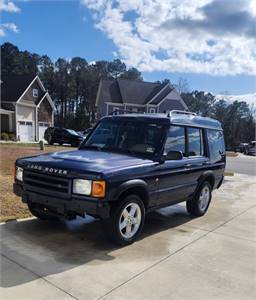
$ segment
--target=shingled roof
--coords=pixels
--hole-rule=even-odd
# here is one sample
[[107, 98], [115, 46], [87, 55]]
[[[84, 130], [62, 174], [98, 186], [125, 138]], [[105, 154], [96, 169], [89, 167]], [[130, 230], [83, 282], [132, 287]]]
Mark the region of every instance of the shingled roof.
[[99, 103], [102, 99], [106, 102], [121, 103], [144, 104], [148, 103], [151, 99], [159, 93], [167, 84], [155, 83], [139, 81], [123, 79], [112, 80], [110, 79], [104, 79], [101, 81], [101, 85], [99, 97]]
[[1, 101], [4, 102], [17, 102], [20, 97], [27, 88], [29, 86], [36, 76], [37, 75], [9, 75], [7, 76], [3, 76], [1, 79]]

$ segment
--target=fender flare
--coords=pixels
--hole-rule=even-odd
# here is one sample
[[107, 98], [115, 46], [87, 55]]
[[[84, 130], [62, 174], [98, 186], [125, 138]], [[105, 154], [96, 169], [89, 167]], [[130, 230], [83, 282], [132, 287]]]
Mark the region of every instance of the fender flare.
[[215, 183], [216, 178], [215, 177], [214, 172], [211, 170], [207, 170], [209, 171], [205, 171], [200, 177], [199, 176], [198, 183], [195, 193], [197, 193], [201, 185], [207, 178], [211, 178], [212, 182], [213, 180], [212, 189], [214, 189]]
[[148, 186], [146, 182], [144, 180], [140, 179], [131, 179], [133, 180], [129, 180], [121, 184], [117, 189], [113, 195], [113, 200], [117, 200], [121, 195], [122, 194], [130, 189], [137, 188], [143, 189], [147, 198], [146, 200], [148, 200], [149, 196]]

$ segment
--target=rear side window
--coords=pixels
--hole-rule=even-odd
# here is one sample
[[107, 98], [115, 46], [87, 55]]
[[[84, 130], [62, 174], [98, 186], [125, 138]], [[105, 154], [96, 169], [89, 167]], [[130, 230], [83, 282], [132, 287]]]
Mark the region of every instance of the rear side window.
[[203, 156], [204, 154], [203, 133], [202, 135], [202, 129], [189, 127], [187, 128], [188, 142], [188, 156]]
[[223, 155], [225, 154], [225, 150], [223, 133], [222, 131], [207, 129], [207, 133], [209, 148], [210, 156], [210, 160], [213, 162], [218, 162], [223, 160]]
[[170, 151], [181, 151], [185, 157], [185, 128], [180, 126], [171, 126], [169, 130], [165, 146], [165, 152], [167, 153]]

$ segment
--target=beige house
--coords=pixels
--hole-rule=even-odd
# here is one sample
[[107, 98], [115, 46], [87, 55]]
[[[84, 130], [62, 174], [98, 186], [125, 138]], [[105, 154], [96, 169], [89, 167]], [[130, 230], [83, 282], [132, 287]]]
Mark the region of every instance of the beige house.
[[43, 139], [44, 133], [47, 127], [54, 125], [54, 104], [49, 94], [44, 87], [42, 82], [38, 76], [24, 75], [10, 75], [12, 76], [2, 77], [1, 86], [1, 106], [0, 110], [1, 122], [1, 132], [15, 132], [17, 140], [25, 142], [32, 141], [38, 141]]

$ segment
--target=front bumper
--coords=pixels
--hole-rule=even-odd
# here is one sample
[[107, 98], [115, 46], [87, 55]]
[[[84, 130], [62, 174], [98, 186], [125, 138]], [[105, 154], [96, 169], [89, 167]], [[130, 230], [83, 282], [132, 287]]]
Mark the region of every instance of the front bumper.
[[41, 194], [30, 191], [24, 190], [22, 184], [14, 183], [13, 186], [13, 192], [18, 196], [22, 198], [22, 203], [33, 203], [42, 205], [54, 211], [59, 215], [66, 216], [71, 213], [72, 214], [82, 215], [85, 214], [91, 215], [95, 217], [99, 217], [104, 219], [109, 217], [110, 208], [108, 202], [102, 202], [99, 200], [92, 200], [90, 201], [82, 199], [78, 199], [72, 198], [67, 200], [65, 199], [57, 198], [46, 195]]

